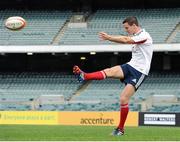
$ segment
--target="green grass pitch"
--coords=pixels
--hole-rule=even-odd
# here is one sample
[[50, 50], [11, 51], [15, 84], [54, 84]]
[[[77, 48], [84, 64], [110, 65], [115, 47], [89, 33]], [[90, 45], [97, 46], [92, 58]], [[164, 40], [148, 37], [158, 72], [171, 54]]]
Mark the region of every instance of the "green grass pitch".
[[128, 127], [127, 126], [125, 135], [121, 136], [112, 136], [109, 134], [113, 131], [113, 127], [101, 126], [56, 126], [48, 125], [50, 126], [24, 125], [0, 125], [0, 141], [9, 141], [13, 140], [18, 141], [68, 141], [127, 141], [125, 140], [132, 141], [140, 141], [138, 140], [144, 141], [148, 140], [149, 141], [173, 141], [175, 140], [180, 141], [180, 127], [149, 127], [145, 126], [137, 127]]

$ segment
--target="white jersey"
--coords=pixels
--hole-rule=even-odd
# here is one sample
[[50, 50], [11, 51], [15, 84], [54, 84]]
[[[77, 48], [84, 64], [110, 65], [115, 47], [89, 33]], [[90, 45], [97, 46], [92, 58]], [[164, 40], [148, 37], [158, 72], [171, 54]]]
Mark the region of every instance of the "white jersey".
[[140, 32], [132, 36], [131, 38], [135, 43], [135, 44], [132, 48], [132, 57], [128, 64], [140, 72], [146, 75], [148, 75], [150, 69], [153, 52], [152, 42], [153, 43], [151, 36], [143, 29]]

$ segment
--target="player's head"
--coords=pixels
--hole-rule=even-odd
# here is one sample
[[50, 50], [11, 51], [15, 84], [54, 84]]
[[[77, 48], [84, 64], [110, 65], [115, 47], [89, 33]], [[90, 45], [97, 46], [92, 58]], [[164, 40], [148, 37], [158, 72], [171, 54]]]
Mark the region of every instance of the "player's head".
[[133, 34], [137, 33], [140, 27], [139, 28], [139, 24], [137, 18], [132, 16], [133, 17], [127, 17], [123, 22], [123, 26], [126, 32], [131, 35], [132, 34]]

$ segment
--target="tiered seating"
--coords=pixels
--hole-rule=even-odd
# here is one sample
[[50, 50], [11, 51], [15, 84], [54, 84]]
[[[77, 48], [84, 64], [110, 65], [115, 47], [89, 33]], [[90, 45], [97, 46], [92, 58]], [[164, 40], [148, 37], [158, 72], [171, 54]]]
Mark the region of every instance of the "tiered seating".
[[[143, 10], [139, 9], [131, 10], [133, 9], [110, 10], [96, 10], [98, 11], [89, 17], [88, 24], [88, 28], [68, 28], [61, 40], [59, 44], [66, 45], [71, 45], [78, 44], [76, 45], [87, 44], [115, 44], [107, 41], [100, 41], [98, 37], [98, 32], [103, 31], [107, 32], [107, 33], [116, 35], [121, 34], [126, 34], [121, 24], [125, 17], [130, 16], [137, 16], [139, 21], [143, 28], [145, 28], [152, 36], [155, 43], [164, 43], [177, 24], [179, 23], [180, 17], [179, 12], [180, 14], [180, 8], [173, 9], [153, 9]], [[72, 15], [72, 11], [31, 11], [9, 10], [1, 10], [0, 12], [1, 16], [0, 23], [2, 27], [0, 30], [1, 33], [0, 38], [0, 45], [47, 45], [52, 44], [53, 39], [67, 20], [69, 20]], [[16, 16], [16, 15], [24, 17], [27, 21], [27, 26], [22, 30], [17, 32], [13, 32], [8, 30], [4, 28], [4, 20], [11, 16]], [[179, 32], [173, 42], [179, 42]]]
[[[32, 72], [30, 73], [24, 72], [22, 73], [0, 73], [0, 110], [27, 110], [31, 109], [31, 106], [24, 104], [4, 103], [2, 102], [9, 101], [15, 101], [22, 102], [31, 101], [35, 99], [41, 95], [64, 95], [65, 99], [65, 103], [60, 105], [56, 104], [45, 104], [40, 107], [39, 110], [46, 110], [85, 111], [119, 111], [119, 96], [124, 87], [118, 79], [108, 79], [99, 81], [97, 80], [92, 81], [85, 89], [81, 91], [79, 95], [74, 95], [79, 88], [82, 84], [77, 82], [77, 80], [71, 75], [53, 72], [54, 73], [42, 73]], [[141, 102], [153, 95], [175, 95], [180, 100], [180, 73], [152, 73], [145, 81], [143, 84], [132, 98], [130, 102], [130, 110], [136, 111], [140, 110], [139, 102]], [[147, 111], [174, 111], [179, 112], [180, 110], [178, 104], [173, 104], [171, 105], [166, 103], [166, 104], [159, 106], [152, 105], [154, 106]]]
[[81, 95], [77, 96], [76, 99], [81, 100], [87, 100], [102, 101], [106, 101], [107, 98], [108, 100], [109, 101], [114, 101], [118, 99], [119, 97], [119, 93], [116, 91], [121, 90], [123, 89], [123, 85], [122, 84], [121, 85], [119, 80], [107, 79], [105, 80], [99, 81], [95, 80], [89, 85], [87, 89], [82, 92]]
[[75, 44], [82, 45], [87, 45], [91, 44], [91, 45], [95, 44], [93, 45], [102, 44], [112, 44], [111, 42], [107, 41], [100, 41], [99, 36], [98, 38], [98, 34], [100, 31], [104, 31], [112, 34], [117, 34], [115, 35], [119, 34], [119, 31], [115, 30], [117, 29], [101, 28], [68, 28], [63, 37], [62, 38], [61, 37], [60, 44], [71, 45]]
[[[75, 78], [71, 75], [69, 75], [53, 72], [55, 73], [29, 73], [26, 72], [22, 73], [18, 73], [0, 74], [0, 100], [1, 102], [5, 101], [8, 102], [15, 101], [22, 102], [31, 101], [37, 98], [41, 95], [64, 95], [65, 100], [68, 100], [74, 93], [78, 88], [81, 85], [76, 83], [77, 82]], [[2, 108], [4, 103], [2, 103], [0, 108]], [[10, 108], [12, 108], [12, 104], [11, 103]]]
[[180, 105], [176, 105], [168, 106], [164, 105], [166, 106], [154, 106], [150, 109], [147, 111], [154, 112], [180, 112]]
[[[88, 104], [82, 109], [95, 110], [105, 110], [103, 111], [110, 110], [119, 110], [119, 96], [124, 86], [125, 85], [121, 84], [119, 80], [109, 79], [105, 79], [107, 80], [99, 81], [92, 81], [92, 83], [88, 86], [86, 90], [83, 91], [80, 95], [76, 96], [73, 97], [74, 100], [80, 101], [84, 100], [85, 101], [83, 102], [92, 100], [92, 104]], [[132, 98], [130, 104], [130, 109], [133, 110], [139, 110], [139, 107], [138, 102], [145, 100], [149, 97], [153, 95], [176, 95], [179, 99], [180, 97], [180, 74], [170, 73], [172, 74], [166, 73], [153, 73], [147, 78], [143, 84]], [[78, 105], [76, 106], [80, 108], [84, 105], [80, 104], [75, 104]], [[171, 108], [168, 109], [171, 110]], [[158, 111], [158, 109], [155, 110]]]
[[128, 16], [134, 16], [138, 17], [138, 19], [143, 28], [145, 28], [151, 35], [155, 43], [164, 43], [170, 34], [178, 23], [180, 19], [180, 8], [175, 8], [177, 9], [150, 9], [146, 10], [136, 9], [108, 10], [99, 10], [94, 14], [91, 16], [89, 21], [88, 22], [88, 27], [84, 29], [78, 28], [69, 28], [65, 33], [60, 42], [60, 44], [73, 44], [71, 45], [78, 44], [112, 44], [114, 43], [100, 41], [98, 37], [98, 32], [103, 31], [107, 32], [107, 33], [115, 35], [122, 34], [126, 34], [121, 24], [124, 19]]
[[21, 11], [9, 10], [0, 11], [0, 13], [2, 18], [0, 20], [0, 24], [3, 25], [4, 20], [11, 16], [17, 15], [22, 17], [27, 20], [27, 27], [20, 31], [13, 32], [4, 28], [0, 29], [1, 34], [0, 37], [0, 44], [3, 45], [47, 45], [51, 44], [53, 39], [56, 35], [62, 26], [64, 25], [65, 21], [69, 19], [72, 13], [69, 11]]
[[[147, 78], [143, 84], [138, 92], [138, 96], [142, 96], [142, 97], [146, 98], [148, 94], [151, 95], [156, 94], [160, 95], [159, 94], [167, 95], [165, 94], [176, 95], [180, 95], [180, 74], [172, 73], [160, 73], [162, 74], [156, 73], [158, 74], [152, 73], [149, 78]], [[147, 95], [145, 96], [143, 95], [143, 91], [149, 92], [145, 94]]]

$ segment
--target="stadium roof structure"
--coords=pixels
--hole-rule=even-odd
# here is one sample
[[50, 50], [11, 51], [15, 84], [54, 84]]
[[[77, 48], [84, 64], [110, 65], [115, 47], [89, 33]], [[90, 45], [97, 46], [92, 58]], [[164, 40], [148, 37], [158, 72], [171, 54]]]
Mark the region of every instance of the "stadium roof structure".
[[[127, 45], [121, 44], [119, 45], [56, 45], [58, 46], [50, 45], [43, 45], [37, 46], [31, 45], [33, 46], [0, 46], [0, 52], [3, 53], [80, 53], [99, 52], [130, 52], [131, 50], [131, 45]], [[180, 43], [176, 43], [178, 44], [154, 44], [154, 52], [180, 52]]]

